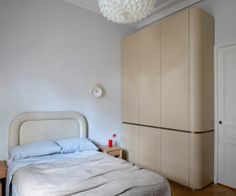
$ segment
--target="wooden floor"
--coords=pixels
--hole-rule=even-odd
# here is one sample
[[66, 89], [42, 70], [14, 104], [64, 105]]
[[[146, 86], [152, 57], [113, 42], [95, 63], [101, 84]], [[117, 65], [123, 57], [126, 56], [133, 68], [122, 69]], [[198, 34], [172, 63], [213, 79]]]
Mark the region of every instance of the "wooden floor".
[[178, 184], [174, 183], [175, 182], [170, 182], [171, 186], [172, 194], [172, 196], [236, 196], [236, 190], [232, 189], [229, 188], [221, 185], [216, 185], [214, 184], [210, 185], [204, 189], [200, 191], [194, 191], [194, 192], [187, 188]]

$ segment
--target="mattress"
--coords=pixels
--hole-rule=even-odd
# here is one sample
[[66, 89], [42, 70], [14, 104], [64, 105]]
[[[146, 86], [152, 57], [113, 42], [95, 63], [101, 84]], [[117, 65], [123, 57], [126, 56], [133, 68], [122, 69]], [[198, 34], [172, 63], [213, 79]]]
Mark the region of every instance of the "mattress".
[[171, 196], [170, 187], [166, 178], [158, 174], [134, 165], [126, 161], [111, 156], [106, 154], [94, 151], [95, 152], [89, 152], [77, 153], [58, 157], [58, 155], [54, 156], [43, 157], [31, 160], [25, 160], [18, 163], [10, 163], [9, 184], [12, 184], [13, 190], [12, 194], [15, 196], [59, 196], [65, 195], [84, 196], [110, 196], [114, 195], [131, 196]]

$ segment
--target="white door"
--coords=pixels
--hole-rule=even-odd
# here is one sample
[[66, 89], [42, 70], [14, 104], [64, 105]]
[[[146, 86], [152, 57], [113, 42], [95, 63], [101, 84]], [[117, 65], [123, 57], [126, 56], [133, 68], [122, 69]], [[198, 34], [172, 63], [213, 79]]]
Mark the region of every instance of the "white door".
[[218, 121], [219, 119], [218, 126], [218, 182], [225, 185], [236, 188], [236, 44], [231, 46], [224, 47], [217, 49], [218, 63]]

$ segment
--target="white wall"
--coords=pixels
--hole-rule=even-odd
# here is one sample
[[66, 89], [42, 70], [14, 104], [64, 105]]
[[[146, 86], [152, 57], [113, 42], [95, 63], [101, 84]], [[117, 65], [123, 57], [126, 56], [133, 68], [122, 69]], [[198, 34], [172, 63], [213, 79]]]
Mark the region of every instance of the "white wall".
[[[82, 112], [87, 117], [89, 124], [89, 137], [100, 143], [105, 144], [107, 140], [114, 132], [119, 134], [121, 127], [121, 77], [120, 44], [121, 38], [135, 30], [136, 29], [127, 26], [112, 24], [102, 17], [70, 4], [63, 2], [63, 0], [0, 0], [0, 93], [0, 160], [7, 158], [8, 132], [9, 125], [14, 116], [22, 112], [31, 111], [66, 111], [70, 110]], [[90, 88], [97, 83], [103, 84], [107, 94], [101, 99], [95, 99], [90, 93]]]
[[204, 9], [215, 18], [215, 46], [218, 47], [231, 44], [236, 42], [236, 0], [203, 0], [195, 6], [200, 7]]
[[[8, 129], [10, 122], [14, 116], [21, 112], [30, 111], [47, 111], [74, 110], [79, 111], [85, 114], [89, 122], [90, 134], [91, 138], [101, 143], [106, 143], [108, 137], [114, 132], [120, 133], [121, 125], [121, 77], [120, 54], [120, 41], [123, 36], [130, 33], [136, 29], [127, 26], [117, 25], [111, 23], [102, 17], [66, 3], [61, 0], [0, 0], [0, 159], [7, 158]], [[195, 5], [206, 10], [215, 17], [215, 46], [221, 46], [236, 43], [236, 0], [201, 0], [203, 1]], [[105, 88], [107, 93], [103, 99], [97, 100], [90, 95], [90, 88], [96, 83], [101, 83]]]

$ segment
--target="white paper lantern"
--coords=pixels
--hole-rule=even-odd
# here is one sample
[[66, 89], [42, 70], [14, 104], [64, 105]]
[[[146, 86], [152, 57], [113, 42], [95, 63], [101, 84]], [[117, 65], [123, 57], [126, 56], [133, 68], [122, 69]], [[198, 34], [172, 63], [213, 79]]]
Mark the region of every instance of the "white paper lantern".
[[141, 20], [151, 14], [155, 6], [156, 2], [156, 0], [98, 0], [98, 5], [99, 3], [100, 10], [102, 13], [107, 19], [117, 23], [121, 23], [125, 24], [130, 23], [134, 23], [140, 20]]

